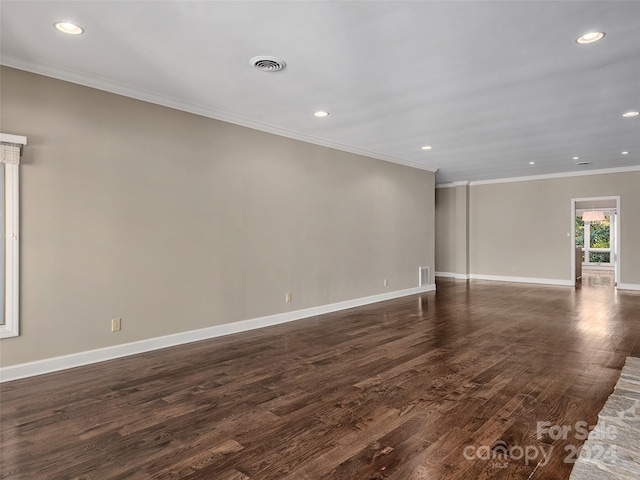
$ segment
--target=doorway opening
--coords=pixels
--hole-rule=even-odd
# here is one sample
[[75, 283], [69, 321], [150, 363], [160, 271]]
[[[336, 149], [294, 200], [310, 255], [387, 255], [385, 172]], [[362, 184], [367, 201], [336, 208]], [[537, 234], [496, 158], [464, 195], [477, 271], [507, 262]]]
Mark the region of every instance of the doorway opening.
[[571, 200], [571, 263], [572, 279], [574, 283], [580, 282], [586, 273], [594, 273], [599, 272], [612, 274], [616, 286], [619, 281], [619, 266], [620, 196], [609, 196], [607, 197], [596, 197], [576, 198]]

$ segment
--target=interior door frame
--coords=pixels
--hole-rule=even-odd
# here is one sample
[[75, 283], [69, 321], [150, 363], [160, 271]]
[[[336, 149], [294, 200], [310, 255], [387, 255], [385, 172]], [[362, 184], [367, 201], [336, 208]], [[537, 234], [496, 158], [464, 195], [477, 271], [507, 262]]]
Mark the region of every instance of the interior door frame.
[[616, 204], [616, 217], [614, 223], [614, 244], [612, 249], [614, 256], [614, 266], [615, 284], [618, 285], [620, 272], [620, 225], [621, 221], [620, 196], [605, 196], [591, 197], [571, 198], [571, 227], [570, 231], [571, 263], [571, 279], [574, 285], [576, 281], [575, 258], [575, 232], [576, 202], [608, 200], [615, 200]]

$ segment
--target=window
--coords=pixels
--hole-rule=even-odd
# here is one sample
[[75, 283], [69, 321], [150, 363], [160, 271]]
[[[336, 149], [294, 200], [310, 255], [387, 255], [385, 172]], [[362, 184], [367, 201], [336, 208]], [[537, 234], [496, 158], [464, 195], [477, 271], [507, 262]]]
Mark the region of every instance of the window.
[[0, 338], [10, 337], [19, 335], [19, 289], [19, 164], [22, 148], [26, 143], [26, 138], [18, 135], [0, 134], [0, 200], [2, 204], [0, 211], [0, 238], [2, 238], [2, 247], [0, 253]]
[[599, 265], [606, 266], [613, 265], [611, 236], [612, 234], [612, 224], [614, 213], [611, 211], [606, 211], [604, 221], [583, 221], [580, 213], [576, 218], [576, 246], [582, 247], [582, 260], [584, 265]]

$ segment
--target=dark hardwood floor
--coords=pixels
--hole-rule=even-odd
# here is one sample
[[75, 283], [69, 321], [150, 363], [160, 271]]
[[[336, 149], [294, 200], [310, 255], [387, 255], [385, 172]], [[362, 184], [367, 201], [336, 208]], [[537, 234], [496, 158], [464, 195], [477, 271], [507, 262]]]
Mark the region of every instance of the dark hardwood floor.
[[[439, 280], [437, 292], [395, 300], [264, 329], [196, 343], [3, 384], [1, 388], [1, 479], [147, 479], [276, 480], [471, 479], [568, 479], [573, 450], [582, 444], [576, 422], [592, 425], [613, 387], [627, 355], [640, 356], [640, 292], [617, 292], [606, 282], [588, 280], [579, 288]], [[538, 436], [538, 422], [572, 428], [562, 437], [554, 427]]]

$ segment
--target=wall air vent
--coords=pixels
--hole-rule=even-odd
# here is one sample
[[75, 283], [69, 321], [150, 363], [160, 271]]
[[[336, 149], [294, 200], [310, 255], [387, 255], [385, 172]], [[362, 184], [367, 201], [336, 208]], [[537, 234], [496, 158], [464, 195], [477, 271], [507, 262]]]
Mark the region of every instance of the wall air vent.
[[259, 56], [251, 58], [250, 62], [256, 69], [263, 72], [267, 72], [271, 73], [281, 71], [286, 67], [286, 63], [282, 60], [275, 57], [265, 56]]
[[419, 286], [426, 286], [430, 285], [430, 267], [426, 266], [424, 267], [419, 267]]

